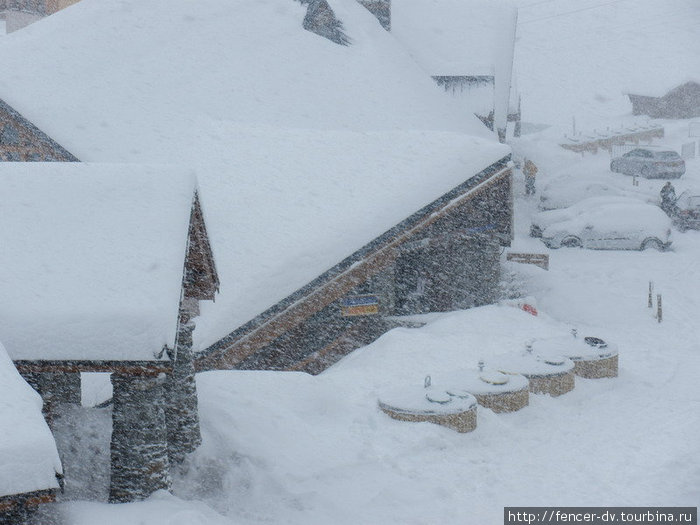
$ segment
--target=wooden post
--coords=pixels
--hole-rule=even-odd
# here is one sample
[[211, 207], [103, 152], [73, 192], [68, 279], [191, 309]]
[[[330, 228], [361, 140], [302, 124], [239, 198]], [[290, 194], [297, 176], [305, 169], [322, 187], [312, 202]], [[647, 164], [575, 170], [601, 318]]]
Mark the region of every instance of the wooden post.
[[662, 313], [662, 298], [661, 294], [657, 294], [657, 319], [659, 323], [661, 323], [663, 318]]
[[652, 308], [653, 306], [653, 296], [652, 298], [653, 290], [653, 282], [649, 280], [648, 299], [648, 308]]

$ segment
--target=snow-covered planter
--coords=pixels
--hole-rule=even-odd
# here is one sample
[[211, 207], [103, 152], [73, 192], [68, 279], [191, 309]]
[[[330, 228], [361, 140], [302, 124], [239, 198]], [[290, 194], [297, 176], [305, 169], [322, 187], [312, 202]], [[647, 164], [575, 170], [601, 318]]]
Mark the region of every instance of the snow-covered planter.
[[452, 393], [430, 386], [430, 381], [426, 379], [426, 388], [408, 387], [402, 388], [388, 393], [379, 400], [378, 404], [380, 409], [394, 419], [402, 421], [417, 422], [428, 422], [444, 426], [461, 433], [472, 432], [476, 427], [477, 400], [474, 396], [464, 391], [456, 391]]
[[575, 386], [574, 373], [574, 364], [572, 360], [563, 356], [540, 356], [529, 350], [500, 355], [489, 362], [489, 366], [504, 373], [521, 374], [529, 380], [529, 391], [533, 393], [546, 394], [553, 396], [559, 396], [572, 390]]
[[453, 395], [462, 395], [466, 393], [472, 394], [480, 405], [497, 413], [517, 411], [529, 404], [529, 380], [521, 374], [507, 374], [491, 369], [481, 369], [479, 370], [466, 370], [446, 376], [444, 384], [447, 388], [447, 393]]
[[564, 337], [535, 341], [533, 345], [534, 352], [543, 356], [565, 356], [574, 362], [574, 373], [582, 378], [593, 378], [618, 377], [618, 351], [616, 345], [595, 337], [577, 337]]

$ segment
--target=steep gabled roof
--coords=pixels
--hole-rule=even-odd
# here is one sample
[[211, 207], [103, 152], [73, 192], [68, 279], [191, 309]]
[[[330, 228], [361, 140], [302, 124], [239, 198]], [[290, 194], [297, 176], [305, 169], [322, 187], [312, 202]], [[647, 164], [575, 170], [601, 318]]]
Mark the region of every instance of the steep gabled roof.
[[439, 129], [489, 136], [469, 110], [445, 100], [407, 53], [356, 0], [329, 0], [352, 45], [341, 46], [302, 28], [308, 7], [294, 0], [251, 1], [247, 0], [200, 0], [194, 8], [190, 0], [119, 1], [86, 0], [8, 36], [0, 42], [0, 98], [82, 161], [169, 162], [173, 156], [197, 156], [190, 146], [201, 121], [228, 120], [239, 123], [298, 128], [372, 130], [391, 129]]
[[187, 170], [171, 167], [69, 163], [3, 163], [0, 175], [2, 227], [0, 233], [0, 334], [13, 360], [83, 360], [152, 361], [165, 344], [174, 345], [195, 183], [194, 178]]

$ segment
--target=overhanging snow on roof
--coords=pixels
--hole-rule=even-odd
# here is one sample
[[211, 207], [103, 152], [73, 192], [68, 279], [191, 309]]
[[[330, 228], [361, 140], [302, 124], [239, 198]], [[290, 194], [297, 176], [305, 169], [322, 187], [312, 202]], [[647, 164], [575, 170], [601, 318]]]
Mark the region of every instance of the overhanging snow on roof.
[[42, 413], [42, 399], [22, 378], [16, 370], [4, 347], [0, 343], [0, 426], [2, 430], [0, 434], [0, 497], [59, 488], [55, 474], [62, 474], [62, 468], [54, 439]]
[[196, 180], [190, 171], [175, 167], [68, 163], [3, 163], [0, 178], [3, 197], [0, 205], [3, 227], [0, 231], [0, 268], [0, 334], [13, 360], [153, 361], [164, 345], [174, 346], [189, 226]]

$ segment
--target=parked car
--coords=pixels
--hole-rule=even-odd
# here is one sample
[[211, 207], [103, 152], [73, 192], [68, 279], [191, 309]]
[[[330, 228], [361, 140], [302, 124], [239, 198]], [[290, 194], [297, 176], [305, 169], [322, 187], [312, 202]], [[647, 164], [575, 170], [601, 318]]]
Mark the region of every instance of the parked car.
[[671, 220], [659, 207], [635, 199], [624, 197], [597, 197], [586, 199], [571, 207], [564, 209], [541, 212], [534, 217], [531, 229], [531, 235], [540, 237], [545, 245], [554, 249], [562, 247], [581, 247], [590, 249], [641, 250], [651, 248], [663, 251], [668, 249], [672, 243], [671, 234]]
[[676, 212], [673, 218], [673, 223], [677, 226], [679, 230], [684, 231], [688, 229], [700, 229], [700, 194], [695, 194], [689, 191], [684, 191], [676, 201]]
[[637, 197], [646, 201], [646, 194], [639, 190], [637, 186], [630, 185], [628, 181], [611, 176], [605, 172], [598, 174], [566, 174], [555, 178], [543, 186], [540, 192], [540, 197], [538, 205], [540, 211], [566, 208], [575, 204], [584, 199], [607, 196], [618, 196]]
[[661, 151], [657, 151], [641, 148], [636, 148], [625, 154], [620, 157], [616, 157], [611, 160], [610, 167], [610, 171], [631, 175], [640, 176], [646, 178], [680, 178], [685, 172], [685, 162], [677, 152], [669, 150]]

